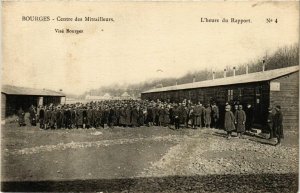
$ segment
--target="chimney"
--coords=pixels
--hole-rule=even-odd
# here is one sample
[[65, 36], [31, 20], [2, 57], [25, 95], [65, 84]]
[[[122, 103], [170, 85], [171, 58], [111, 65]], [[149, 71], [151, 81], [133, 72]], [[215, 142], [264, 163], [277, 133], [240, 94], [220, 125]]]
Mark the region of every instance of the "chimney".
[[265, 70], [265, 60], [263, 60], [262, 63], [262, 72], [266, 71]]
[[193, 76], [193, 83], [194, 83], [196, 79], [195, 80], [195, 76]]
[[249, 67], [250, 66], [246, 65], [246, 74], [250, 73], [249, 72]]
[[175, 84], [177, 86], [178, 85], [177, 82], [177, 80]]
[[233, 67], [233, 76], [235, 76], [236, 72], [236, 67]]
[[225, 70], [224, 68], [224, 78], [226, 78], [227, 72], [226, 68]]
[[213, 70], [212, 77], [213, 81], [215, 78], [215, 72]]

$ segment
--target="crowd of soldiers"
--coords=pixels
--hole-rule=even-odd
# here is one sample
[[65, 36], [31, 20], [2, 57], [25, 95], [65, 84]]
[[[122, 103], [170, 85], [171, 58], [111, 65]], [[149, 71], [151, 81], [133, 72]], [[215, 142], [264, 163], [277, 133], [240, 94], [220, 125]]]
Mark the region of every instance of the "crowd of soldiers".
[[[226, 104], [224, 112], [220, 113], [219, 108], [214, 102], [204, 105], [199, 102], [195, 104], [188, 100], [185, 100], [181, 103], [170, 103], [158, 101], [138, 100], [109, 100], [107, 101], [98, 101], [85, 104], [79, 103], [74, 104], [39, 106], [36, 108], [32, 105], [29, 110], [30, 125], [36, 126], [38, 122], [41, 129], [60, 129], [64, 128], [68, 129], [77, 128], [101, 128], [118, 126], [125, 127], [156, 126], [168, 127], [173, 129], [186, 128], [190, 127], [194, 129], [205, 127], [223, 128], [227, 131], [228, 139], [230, 139], [232, 131], [237, 131], [237, 137], [242, 137], [246, 130], [251, 130], [253, 119], [253, 107], [248, 103], [244, 112], [243, 105], [236, 104], [232, 105]], [[276, 106], [276, 114], [270, 113], [267, 124], [272, 138], [277, 137], [280, 144], [280, 138], [283, 138], [282, 125], [282, 114], [280, 110], [280, 106]], [[24, 112], [21, 108], [18, 113], [20, 126], [24, 125], [25, 121], [24, 116]]]
[[[230, 139], [233, 131], [236, 131], [238, 137], [242, 137], [244, 133], [247, 126], [249, 126], [249, 123], [247, 125], [247, 119], [249, 118], [243, 109], [243, 105], [236, 105], [235, 107], [234, 114], [231, 110], [231, 106], [227, 103], [225, 109], [224, 128], [227, 132], [227, 138]], [[266, 126], [267, 126], [267, 130], [270, 134], [269, 140], [270, 139], [277, 138], [277, 141], [276, 145], [278, 145], [281, 143], [281, 139], [284, 138], [283, 131], [283, 115], [281, 111], [281, 108], [278, 104], [275, 108], [269, 107], [268, 109], [269, 111]], [[253, 124], [251, 123], [250, 123], [251, 126]]]
[[[173, 103], [148, 101], [138, 100], [140, 101], [132, 100], [117, 101], [104, 101], [92, 102], [85, 104], [79, 103], [73, 104], [59, 105], [39, 106], [36, 108], [32, 105], [29, 110], [29, 117], [31, 125], [35, 126], [38, 121], [41, 129], [80, 128], [92, 128], [121, 126], [126, 127], [137, 127], [145, 125], [150, 126], [159, 126], [170, 127], [174, 125], [176, 130], [182, 127], [202, 128], [200, 127], [216, 127], [219, 117], [219, 109], [215, 103], [204, 106], [199, 102], [198, 104], [193, 104], [189, 101], [184, 100], [182, 103]], [[20, 126], [24, 124], [24, 111], [20, 109], [18, 113], [19, 114]]]

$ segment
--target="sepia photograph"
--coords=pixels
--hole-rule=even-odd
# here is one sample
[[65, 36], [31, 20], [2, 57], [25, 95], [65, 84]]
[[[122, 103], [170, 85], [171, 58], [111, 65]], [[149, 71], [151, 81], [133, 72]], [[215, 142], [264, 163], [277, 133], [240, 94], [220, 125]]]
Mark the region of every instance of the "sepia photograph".
[[297, 193], [299, 185], [299, 1], [106, 1], [12, 1], [2, 1], [1, 92], [1, 192], [97, 192], [105, 193], [154, 192], [177, 193], [181, 192], [202, 193], [258, 193]]

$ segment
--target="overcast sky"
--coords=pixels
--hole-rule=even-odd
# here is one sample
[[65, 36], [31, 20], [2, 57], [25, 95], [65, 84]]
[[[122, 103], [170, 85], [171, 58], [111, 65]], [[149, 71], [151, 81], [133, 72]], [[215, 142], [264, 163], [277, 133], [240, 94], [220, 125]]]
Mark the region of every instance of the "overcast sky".
[[[228, 65], [232, 66], [242, 64], [254, 59], [262, 57], [267, 53], [271, 53], [279, 47], [293, 44], [298, 42], [299, 34], [299, 9], [298, 2], [292, 3], [266, 3], [258, 4], [242, 2], [230, 3], [210, 3], [206, 2], [167, 3], [158, 2], [148, 3], [137, 2], [133, 3], [104, 3], [48, 2], [41, 3], [37, 2], [24, 3], [17, 2], [3, 2], [4, 9], [3, 22], [3, 65], [2, 80], [3, 84], [40, 88], [45, 88], [57, 90], [62, 89], [67, 93], [80, 94], [90, 89], [115, 83], [135, 83], [161, 77], [179, 77], [192, 70], [211, 69], [219, 70]], [[111, 17], [116, 22], [62, 22], [56, 21], [57, 16], [66, 17]], [[22, 22], [21, 19], [23, 15], [50, 16], [51, 22]], [[84, 30], [83, 34], [61, 34], [55, 33], [55, 29], [67, 29], [66, 28]], [[202, 23], [200, 18], [213, 18], [222, 20], [223, 17], [228, 18], [229, 23]], [[230, 23], [232, 17], [239, 19], [251, 19], [251, 24], [240, 24]], [[277, 19], [278, 23], [265, 24], [267, 18]], [[156, 72], [159, 68], [164, 72]]]

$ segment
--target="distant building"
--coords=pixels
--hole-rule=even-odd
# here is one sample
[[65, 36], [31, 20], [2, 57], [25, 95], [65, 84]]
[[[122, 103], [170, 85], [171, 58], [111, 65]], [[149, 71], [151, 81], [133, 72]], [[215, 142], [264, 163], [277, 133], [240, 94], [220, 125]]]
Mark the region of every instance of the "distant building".
[[109, 93], [105, 93], [102, 97], [103, 100], [108, 100], [112, 99], [111, 95]]
[[143, 92], [141, 98], [149, 100], [160, 100], [174, 102], [181, 102], [185, 99], [190, 100], [195, 103], [200, 102], [203, 104], [207, 104], [213, 101], [217, 103], [220, 108], [220, 112], [223, 110], [226, 102], [233, 103], [237, 102], [243, 105], [250, 104], [254, 107], [254, 123], [259, 126], [263, 126], [266, 122], [269, 106], [274, 107], [276, 105], [280, 105], [284, 116], [284, 127], [299, 129], [299, 65], [290, 67], [253, 73], [248, 73], [241, 75], [227, 77], [224, 73], [224, 78], [220, 78], [211, 80], [204, 81], [158, 88], [156, 88]]
[[3, 85], [1, 91], [1, 120], [4, 120], [5, 118], [6, 117], [17, 113], [18, 110], [21, 106], [24, 111], [27, 111], [31, 105], [35, 105], [36, 106], [40, 105], [57, 104], [65, 103], [65, 96], [63, 93], [50, 90], [42, 89], [35, 89], [31, 88], [19, 87], [7, 85]]
[[104, 98], [102, 96], [88, 95], [86, 95], [85, 99], [88, 100], [101, 100]]
[[120, 99], [123, 100], [128, 100], [132, 98], [127, 92], [125, 92], [121, 95]]
[[111, 100], [115, 98], [113, 97], [108, 93], [106, 93], [102, 96], [92, 95], [87, 95], [85, 96], [85, 100], [94, 101], [109, 100]]

